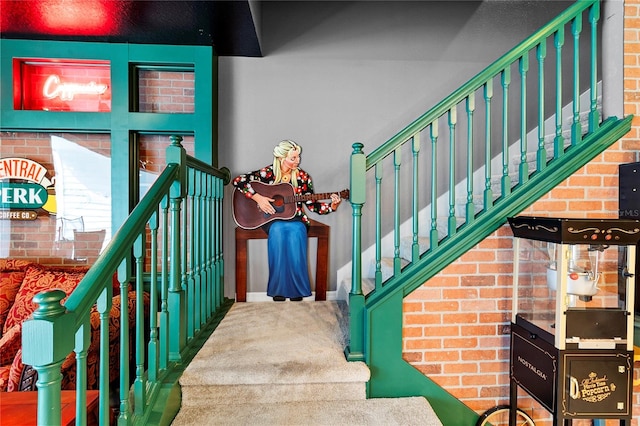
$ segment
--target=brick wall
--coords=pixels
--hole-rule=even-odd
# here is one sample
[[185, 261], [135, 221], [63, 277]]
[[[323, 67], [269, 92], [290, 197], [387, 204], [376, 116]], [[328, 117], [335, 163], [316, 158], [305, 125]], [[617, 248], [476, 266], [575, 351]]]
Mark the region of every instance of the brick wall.
[[140, 89], [139, 110], [141, 112], [180, 113], [193, 113], [195, 104], [194, 72], [180, 72], [152, 71], [142, 70], [139, 74], [139, 85]]
[[[504, 226], [405, 299], [404, 306], [404, 358], [414, 366], [479, 413], [499, 403], [508, 403], [509, 385], [509, 327], [511, 315], [511, 293], [513, 261], [512, 234], [509, 226]], [[542, 216], [618, 218], [618, 164], [640, 161], [640, 59], [640, 0], [625, 0], [625, 115], [634, 114], [632, 129], [625, 137], [531, 206], [522, 214]], [[530, 413], [538, 425], [552, 425], [548, 412], [521, 391], [518, 406]], [[634, 388], [634, 426], [639, 424], [640, 410], [640, 385]], [[591, 424], [590, 421], [574, 421], [574, 425]], [[640, 378], [640, 362], [635, 372], [635, 378]], [[606, 424], [618, 424], [617, 419]]]

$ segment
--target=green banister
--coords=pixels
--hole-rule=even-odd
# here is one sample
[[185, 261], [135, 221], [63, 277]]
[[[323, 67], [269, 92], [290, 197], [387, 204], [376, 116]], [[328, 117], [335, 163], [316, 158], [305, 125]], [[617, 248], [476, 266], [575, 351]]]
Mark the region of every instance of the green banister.
[[[366, 212], [375, 211], [375, 238], [371, 248], [375, 248], [375, 288], [363, 298], [361, 292], [362, 271], [361, 232], [364, 198], [361, 204], [353, 203], [353, 230], [352, 291], [350, 295], [350, 318], [351, 346], [345, 350], [349, 360], [365, 360], [371, 369], [372, 376], [367, 388], [368, 395], [372, 397], [422, 395], [437, 403], [434, 407], [443, 424], [472, 424], [478, 416], [435, 384], [404, 361], [402, 335], [403, 299], [501, 226], [509, 216], [517, 214], [623, 136], [630, 129], [630, 118], [609, 117], [600, 124], [597, 103], [597, 26], [599, 7], [597, 0], [580, 0], [504, 55], [368, 155], [363, 167], [353, 167], [355, 157], [363, 154], [361, 144], [354, 144], [351, 177], [352, 189], [365, 193], [366, 178], [375, 179], [376, 204]], [[421, 135], [428, 127], [431, 147], [430, 205], [419, 205], [421, 171], [418, 167]], [[589, 70], [579, 71], [579, 37], [585, 13], [589, 13], [592, 57]], [[412, 194], [400, 194], [400, 152], [412, 149]], [[395, 168], [386, 174], [394, 177], [394, 212], [382, 208], [383, 162], [391, 162]], [[381, 243], [387, 237], [394, 239], [393, 270], [388, 278], [382, 269]], [[400, 259], [399, 252], [400, 230], [407, 226], [411, 225], [412, 251], [409, 259]], [[545, 65], [547, 44], [553, 43], [555, 50], [555, 80], [552, 84], [546, 83]], [[562, 99], [563, 91], [568, 94], [562, 83], [562, 63], [573, 64], [571, 99], [565, 103]], [[581, 104], [579, 78], [591, 72], [589, 110]], [[527, 91], [530, 60], [537, 60], [538, 89]], [[474, 180], [483, 178], [483, 208], [477, 212]], [[458, 201], [456, 195], [466, 183], [464, 217], [456, 217]], [[430, 248], [419, 254], [420, 231], [429, 231]], [[447, 141], [438, 145], [438, 122], [448, 123]], [[564, 35], [573, 33], [574, 51], [563, 53]], [[399, 206], [411, 205], [411, 217], [399, 223]], [[431, 214], [429, 226], [421, 226], [419, 219], [422, 207]], [[441, 236], [438, 213], [446, 216], [447, 231]], [[466, 101], [466, 117], [458, 123], [457, 111]], [[494, 105], [494, 82], [501, 92], [501, 103]], [[484, 110], [475, 108], [475, 96], [484, 96]], [[455, 141], [465, 125], [467, 130], [466, 143]], [[493, 167], [499, 180], [499, 194], [494, 195]], [[484, 141], [474, 134], [474, 127], [484, 128]], [[485, 116], [482, 125], [474, 124], [474, 117], [483, 112]], [[570, 110], [571, 120], [563, 123], [563, 109]], [[392, 224], [392, 229], [385, 237], [381, 232], [383, 226]], [[520, 89], [518, 102], [508, 92]], [[564, 148], [569, 134], [574, 145]], [[438, 188], [439, 176], [449, 180]], [[403, 384], [399, 384], [396, 377], [403, 377]], [[589, 132], [584, 135], [587, 119]], [[483, 155], [478, 155], [483, 142]], [[547, 102], [556, 108], [544, 107]], [[547, 139], [554, 145], [547, 148]], [[438, 209], [437, 204], [449, 202]]]
[[[78, 424], [86, 424], [87, 352], [91, 341], [90, 314], [94, 307], [99, 318], [99, 340], [98, 387], [100, 391], [98, 415], [101, 424], [109, 424], [111, 416], [110, 397], [110, 332], [113, 280], [116, 270], [120, 296], [119, 345], [119, 402], [117, 422], [121, 424], [145, 423], [152, 414], [150, 400], [159, 396], [163, 380], [177, 380], [171, 371], [176, 369], [193, 348], [187, 348], [186, 318], [193, 318], [193, 330], [200, 331], [206, 320], [214, 317], [212, 312], [203, 312], [216, 304], [221, 307], [224, 296], [222, 246], [222, 201], [225, 184], [230, 181], [230, 171], [214, 169], [186, 155], [178, 137], [172, 137], [167, 152], [167, 165], [89, 270], [62, 308], [59, 302], [65, 295], [61, 292], [42, 293], [35, 298], [39, 306], [34, 317], [26, 322], [23, 331], [25, 357], [38, 373], [40, 424], [59, 424], [60, 406], [61, 364], [70, 352], [76, 354], [77, 418]], [[186, 201], [187, 170], [196, 169], [194, 182], [212, 182], [211, 186], [197, 185], [192, 202]], [[217, 229], [215, 241], [211, 240], [211, 260], [203, 258], [206, 248], [204, 219], [213, 223], [209, 229]], [[194, 275], [201, 283], [190, 290], [184, 290], [181, 278]], [[147, 330], [144, 297], [149, 291], [149, 322]], [[135, 306], [128, 303], [131, 289], [135, 291]], [[182, 306], [187, 299], [198, 301], [188, 309]], [[208, 262], [218, 275], [206, 272]], [[208, 200], [216, 201], [206, 214]], [[178, 236], [198, 234], [184, 241]], [[182, 258], [195, 259], [187, 265], [182, 262]], [[191, 247], [189, 252], [182, 251], [184, 246]], [[147, 250], [148, 236], [151, 249]], [[48, 349], [42, 352], [42, 343]]]

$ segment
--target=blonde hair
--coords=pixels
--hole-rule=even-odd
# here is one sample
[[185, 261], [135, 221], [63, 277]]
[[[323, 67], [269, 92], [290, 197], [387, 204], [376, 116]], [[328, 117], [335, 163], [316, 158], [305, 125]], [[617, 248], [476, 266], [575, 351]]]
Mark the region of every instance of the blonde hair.
[[[301, 153], [302, 149], [298, 144], [291, 140], [283, 140], [274, 148], [273, 153], [274, 157], [273, 162], [273, 169], [275, 177], [275, 183], [278, 183], [282, 181], [282, 177], [281, 162], [287, 156], [290, 151], [295, 150]], [[291, 170], [291, 184], [295, 187], [297, 187], [297, 180], [298, 168]]]

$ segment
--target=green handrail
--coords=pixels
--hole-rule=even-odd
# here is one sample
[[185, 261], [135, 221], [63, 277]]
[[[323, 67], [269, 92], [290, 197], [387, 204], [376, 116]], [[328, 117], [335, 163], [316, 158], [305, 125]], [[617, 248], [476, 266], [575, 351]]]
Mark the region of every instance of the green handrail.
[[[117, 277], [121, 301], [120, 326], [119, 393], [118, 424], [147, 424], [154, 404], [167, 381], [175, 380], [174, 369], [183, 367], [181, 363], [197, 351], [197, 336], [224, 306], [222, 235], [222, 214], [223, 188], [230, 180], [229, 170], [219, 170], [186, 155], [179, 136], [172, 136], [166, 151], [166, 167], [140, 202], [134, 209], [63, 306], [60, 302], [66, 295], [58, 290], [40, 293], [35, 299], [38, 306], [32, 318], [23, 324], [23, 360], [38, 372], [38, 425], [60, 425], [61, 365], [70, 353], [76, 352], [77, 424], [86, 424], [87, 353], [91, 337], [90, 315], [94, 309], [100, 318], [99, 365], [99, 424], [109, 425], [112, 408], [109, 404], [110, 382], [109, 320], [112, 306], [113, 276]], [[128, 313], [129, 291], [135, 289], [135, 312]]]

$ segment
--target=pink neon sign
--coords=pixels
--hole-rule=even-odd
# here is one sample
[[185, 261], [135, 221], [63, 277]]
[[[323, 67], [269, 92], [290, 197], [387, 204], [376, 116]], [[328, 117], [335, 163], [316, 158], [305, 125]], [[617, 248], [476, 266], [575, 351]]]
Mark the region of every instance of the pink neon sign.
[[108, 61], [70, 61], [48, 60], [14, 60], [14, 91], [14, 108], [24, 110], [36, 110], [82, 112], [111, 112], [111, 94], [110, 67]]

